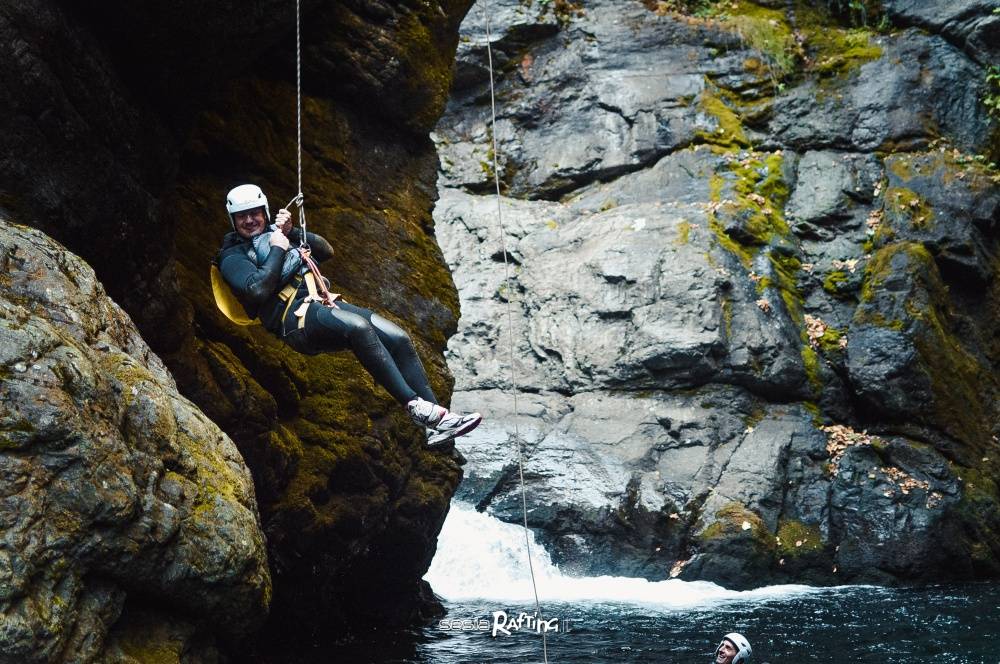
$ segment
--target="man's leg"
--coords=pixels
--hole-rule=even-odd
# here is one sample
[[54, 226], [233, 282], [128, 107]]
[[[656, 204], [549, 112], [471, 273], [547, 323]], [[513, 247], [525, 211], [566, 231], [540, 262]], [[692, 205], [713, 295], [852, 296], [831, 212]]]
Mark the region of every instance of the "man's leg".
[[347, 303], [337, 303], [345, 310], [359, 315], [367, 319], [375, 330], [383, 344], [391, 355], [404, 379], [417, 393], [420, 397], [433, 403], [437, 403], [437, 399], [430, 387], [425, 370], [416, 352], [410, 337], [402, 328], [368, 309]]
[[338, 305], [336, 309], [314, 304], [308, 309], [305, 327], [306, 342], [313, 351], [334, 351], [350, 349], [377, 383], [386, 389], [400, 405], [405, 405], [418, 395], [417, 391], [407, 382], [392, 356], [367, 318], [347, 308], [354, 305]]

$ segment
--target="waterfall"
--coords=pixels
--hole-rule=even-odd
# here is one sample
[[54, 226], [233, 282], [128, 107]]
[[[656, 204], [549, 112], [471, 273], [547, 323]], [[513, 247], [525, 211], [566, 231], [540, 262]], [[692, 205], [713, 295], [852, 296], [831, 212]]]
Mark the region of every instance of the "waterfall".
[[[525, 537], [521, 526], [502, 522], [487, 514], [477, 512], [471, 505], [455, 501], [439, 536], [437, 552], [425, 577], [437, 594], [450, 601], [481, 599], [512, 601], [531, 601], [533, 597], [525, 550]], [[711, 582], [670, 580], [652, 582], [645, 579], [613, 576], [575, 577], [564, 575], [552, 561], [547, 551], [529, 534], [539, 596], [542, 602], [609, 602], [638, 604], [667, 609], [717, 608], [720, 603], [780, 599], [826, 590], [802, 585], [780, 585], [745, 591], [731, 591]]]

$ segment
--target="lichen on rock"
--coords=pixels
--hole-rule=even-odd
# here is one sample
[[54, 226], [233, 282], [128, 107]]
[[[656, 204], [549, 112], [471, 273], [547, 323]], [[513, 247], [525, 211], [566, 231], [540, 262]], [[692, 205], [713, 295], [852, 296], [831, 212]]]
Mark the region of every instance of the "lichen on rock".
[[[0, 405], [0, 464], [6, 480], [2, 516], [5, 525], [0, 546], [4, 632], [0, 638], [0, 654], [24, 661], [63, 661], [68, 652], [79, 661], [91, 661], [102, 653], [108, 632], [136, 594], [208, 643], [243, 638], [264, 621], [270, 600], [270, 578], [251, 476], [233, 442], [179, 392], [161, 360], [147, 347], [127, 315], [107, 297], [90, 267], [39, 231], [0, 220], [0, 261], [4, 268], [4, 290], [0, 300], [0, 363], [4, 367]], [[199, 634], [199, 624], [211, 621], [220, 629]]]
[[[236, 329], [215, 312], [207, 271], [228, 227], [223, 194], [239, 182], [255, 181], [266, 190], [273, 212], [293, 195], [296, 177], [295, 21], [284, 3], [266, 0], [247, 12], [226, 6], [192, 8], [157, 2], [110, 2], [84, 9], [52, 0], [37, 0], [0, 9], [0, 28], [14, 102], [0, 109], [4, 146], [15, 157], [0, 164], [0, 213], [44, 230], [85, 259], [176, 378], [179, 389], [234, 440], [252, 473], [274, 581], [268, 622], [249, 638], [228, 641], [226, 654], [245, 658], [340, 638], [372, 624], [400, 626], [425, 619], [441, 606], [422, 580], [460, 470], [455, 457], [422, 449], [422, 435], [348, 353], [307, 359], [257, 329]], [[446, 402], [452, 382], [440, 352], [458, 317], [456, 292], [432, 232], [436, 156], [428, 134], [446, 102], [459, 23], [470, 0], [395, 3], [379, 0], [361, 3], [302, 3], [303, 178], [310, 229], [328, 236], [338, 253], [323, 269], [346, 297], [392, 318], [411, 333], [438, 395]], [[197, 441], [203, 432], [173, 426], [142, 367], [125, 361], [103, 367], [135, 415], [126, 420], [129, 433]], [[215, 519], [219, 510], [242, 493], [187, 476], [199, 467], [225, 478], [232, 460], [192, 449], [158, 478], [190, 503], [194, 519]], [[124, 612], [141, 611], [167, 653], [175, 636], [187, 634], [186, 622], [128, 599]], [[37, 423], [14, 417], [2, 446], [16, 448], [32, 428], [61, 434], [71, 423], [55, 418]], [[191, 643], [223, 634], [226, 626], [251, 622], [222, 619], [200, 626]], [[121, 657], [129, 657], [138, 618], [115, 634]], [[110, 625], [122, 597], [93, 609]], [[236, 529], [249, 525], [233, 521], [233, 555], [243, 555]], [[220, 561], [204, 559], [205, 571], [237, 574], [212, 567]], [[71, 370], [61, 370], [60, 380], [79, 381]], [[21, 325], [22, 310], [12, 310], [12, 325]], [[16, 369], [4, 367], [0, 378], [17, 377]]]
[[[998, 452], [997, 310], [997, 177], [986, 154], [992, 124], [977, 97], [982, 42], [962, 44], [955, 34], [990, 34], [983, 2], [970, 5], [971, 17], [946, 26], [904, 3], [887, 3], [878, 16], [843, 16], [813, 3], [715, 2], [592, 3], [567, 26], [534, 25], [511, 2], [500, 3], [496, 50], [516, 66], [498, 69], [498, 139], [506, 181], [502, 206], [517, 263], [512, 289], [500, 289], [492, 221], [496, 203], [464, 160], [487, 134], [485, 79], [471, 77], [458, 86], [436, 133], [442, 164], [441, 197], [434, 217], [462, 299], [463, 317], [448, 349], [460, 404], [490, 403], [491, 419], [461, 447], [470, 462], [458, 495], [508, 521], [521, 518], [508, 455], [481, 447], [510, 435], [511, 404], [495, 392], [504, 385], [498, 362], [481, 348], [502, 342], [500, 315], [509, 302], [514, 307], [516, 372], [527, 398], [528, 523], [562, 567], [579, 573], [710, 579], [740, 588], [785, 581], [884, 583], [993, 576], [998, 555], [997, 522], [986, 512], [1000, 503], [994, 483], [959, 480], [983, 471]], [[480, 62], [483, 44], [471, 38], [459, 48], [459, 68]], [[473, 15], [462, 30], [479, 36], [482, 26]], [[619, 71], [619, 85], [606, 85], [605, 73]]]

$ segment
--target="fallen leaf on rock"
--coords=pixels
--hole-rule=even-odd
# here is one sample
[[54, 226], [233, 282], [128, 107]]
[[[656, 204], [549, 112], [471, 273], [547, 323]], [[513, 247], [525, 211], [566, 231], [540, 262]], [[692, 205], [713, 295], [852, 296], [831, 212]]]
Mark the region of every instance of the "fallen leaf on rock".
[[852, 273], [856, 270], [859, 259], [848, 259], [844, 260], [836, 260], [832, 261], [832, 264], [835, 269], [840, 270], [846, 269]]
[[810, 345], [814, 348], [819, 348], [819, 342], [826, 332], [828, 327], [820, 318], [807, 314], [804, 317], [806, 330]]

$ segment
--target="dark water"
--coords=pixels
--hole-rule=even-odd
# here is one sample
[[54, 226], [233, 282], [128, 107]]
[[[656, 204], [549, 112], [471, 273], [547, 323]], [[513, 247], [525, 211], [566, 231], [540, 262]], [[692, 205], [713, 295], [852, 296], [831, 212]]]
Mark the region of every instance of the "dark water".
[[[662, 610], [634, 605], [610, 604], [543, 604], [546, 615], [570, 621], [569, 632], [551, 633], [546, 637], [549, 663], [658, 662], [709, 663], [715, 645], [723, 633], [736, 630], [746, 635], [754, 648], [754, 663], [922, 662], [975, 664], [1000, 662], [1000, 584], [980, 584], [917, 589], [893, 589], [858, 587], [822, 590], [808, 595], [758, 601], [729, 601], [712, 609]], [[488, 631], [445, 630], [438, 624], [405, 636], [382, 639], [337, 653], [326, 661], [395, 663], [410, 662], [451, 664], [507, 662], [542, 662], [542, 638], [536, 633], [518, 632], [493, 638]], [[529, 606], [507, 606], [489, 601], [449, 603], [449, 626], [465, 619], [483, 618], [489, 624], [494, 610], [531, 612]]]

